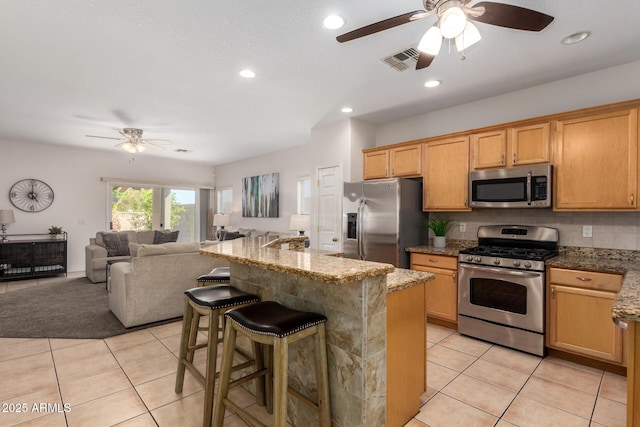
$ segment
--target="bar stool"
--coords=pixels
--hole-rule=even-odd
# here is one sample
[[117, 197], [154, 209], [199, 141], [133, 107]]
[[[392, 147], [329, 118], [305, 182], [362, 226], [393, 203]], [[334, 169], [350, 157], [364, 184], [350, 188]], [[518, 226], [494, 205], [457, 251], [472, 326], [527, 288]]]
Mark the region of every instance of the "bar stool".
[[[215, 379], [218, 375], [216, 368], [217, 351], [220, 340], [219, 335], [219, 319], [227, 310], [258, 302], [259, 298], [255, 295], [249, 294], [227, 285], [196, 287], [185, 292], [185, 308], [175, 388], [175, 393], [181, 393], [184, 381], [185, 369], [188, 369], [203, 386], [205, 390], [205, 394], [203, 426], [209, 427], [212, 421], [213, 401]], [[197, 370], [193, 363], [195, 351], [207, 347], [206, 372], [204, 376]], [[253, 345], [253, 357], [240, 353], [247, 361], [233, 367], [233, 370], [242, 369], [252, 365], [263, 358], [259, 346]], [[206, 343], [196, 344], [198, 328], [198, 321], [201, 316], [208, 316], [208, 338]], [[264, 404], [264, 380], [257, 390], [259, 403]], [[230, 352], [233, 358], [234, 348]]]
[[197, 284], [199, 287], [204, 286], [218, 284], [226, 284], [230, 283], [230, 267], [218, 267], [213, 269], [209, 274], [202, 275], [197, 278]]
[[[331, 426], [330, 413], [325, 329], [326, 317], [320, 314], [291, 309], [272, 301], [265, 301], [236, 309], [225, 313], [226, 324], [224, 336], [224, 348], [218, 388], [214, 409], [214, 427], [222, 427], [226, 407], [238, 414], [244, 421], [253, 426], [265, 426], [259, 420], [228, 399], [229, 388], [266, 375], [267, 406], [270, 410], [274, 405], [274, 427], [282, 427], [286, 426], [287, 406], [287, 392], [294, 394], [318, 410], [321, 427]], [[318, 401], [314, 402], [288, 386], [288, 345], [312, 335], [314, 339], [314, 356]], [[273, 351], [266, 369], [262, 367], [262, 363], [256, 362], [256, 371], [231, 382], [230, 377], [232, 370], [233, 349], [235, 345], [237, 333], [245, 335], [253, 342], [271, 346]], [[273, 391], [271, 391], [271, 375], [273, 375]]]

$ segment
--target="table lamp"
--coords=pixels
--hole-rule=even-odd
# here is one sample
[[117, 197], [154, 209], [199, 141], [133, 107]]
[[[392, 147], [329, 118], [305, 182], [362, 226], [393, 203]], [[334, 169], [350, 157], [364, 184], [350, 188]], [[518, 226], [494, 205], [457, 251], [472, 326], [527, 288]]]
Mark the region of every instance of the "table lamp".
[[225, 214], [215, 214], [214, 216], [213, 225], [219, 227], [220, 227], [216, 232], [216, 236], [217, 240], [223, 240], [222, 238], [225, 232], [224, 227], [230, 224], [230, 219], [231, 215]]
[[304, 236], [304, 231], [310, 229], [310, 215], [296, 214], [292, 214], [290, 221], [290, 230], [295, 230], [299, 232], [299, 236]]
[[6, 225], [15, 223], [14, 213], [13, 210], [0, 210], [0, 222], [1, 226], [0, 235], [2, 241], [6, 241]]

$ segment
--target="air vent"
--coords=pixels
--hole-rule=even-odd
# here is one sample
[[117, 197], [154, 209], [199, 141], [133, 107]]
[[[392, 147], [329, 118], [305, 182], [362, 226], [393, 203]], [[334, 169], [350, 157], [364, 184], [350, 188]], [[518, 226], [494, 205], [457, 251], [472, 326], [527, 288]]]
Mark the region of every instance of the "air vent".
[[413, 69], [417, 63], [419, 52], [415, 46], [395, 53], [380, 60], [385, 63], [397, 71], [404, 71], [408, 69]]

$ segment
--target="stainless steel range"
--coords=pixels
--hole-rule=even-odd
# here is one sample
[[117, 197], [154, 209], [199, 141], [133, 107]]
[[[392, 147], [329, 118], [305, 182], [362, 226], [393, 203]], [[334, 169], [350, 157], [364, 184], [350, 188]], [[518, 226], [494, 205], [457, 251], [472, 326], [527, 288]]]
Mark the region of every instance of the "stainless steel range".
[[558, 238], [558, 229], [545, 227], [508, 225], [482, 226], [478, 229], [478, 246], [459, 251], [458, 278], [458, 331], [463, 334], [538, 355], [544, 356], [545, 288], [545, 260], [557, 254]]

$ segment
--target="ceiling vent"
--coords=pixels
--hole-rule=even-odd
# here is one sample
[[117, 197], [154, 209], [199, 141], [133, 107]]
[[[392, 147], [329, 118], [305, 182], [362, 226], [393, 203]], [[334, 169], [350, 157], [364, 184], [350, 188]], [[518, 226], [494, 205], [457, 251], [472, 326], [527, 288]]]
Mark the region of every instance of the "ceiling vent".
[[417, 62], [419, 56], [419, 52], [415, 46], [413, 46], [401, 51], [395, 53], [380, 60], [385, 63], [397, 71], [404, 71], [408, 69], [414, 69]]

